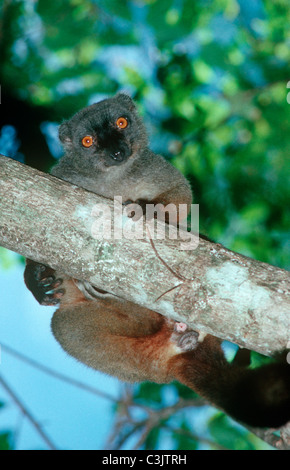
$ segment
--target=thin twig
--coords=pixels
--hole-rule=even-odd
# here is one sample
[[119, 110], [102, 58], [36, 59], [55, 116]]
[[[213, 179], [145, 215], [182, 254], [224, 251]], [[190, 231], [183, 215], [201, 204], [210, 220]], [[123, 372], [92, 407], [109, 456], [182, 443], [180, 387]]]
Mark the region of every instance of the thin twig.
[[[168, 270], [176, 277], [184, 282], [189, 281], [184, 276], [174, 271], [159, 254], [153, 242], [153, 241], [148, 225], [146, 225], [146, 227], [150, 243], [157, 257]], [[159, 301], [162, 297], [175, 289], [182, 286], [184, 284], [182, 283], [181, 283], [169, 289], [165, 292], [160, 295], [155, 301], [155, 302]]]
[[194, 441], [201, 442], [210, 446], [214, 448], [216, 448], [220, 450], [228, 450], [227, 448], [223, 446], [218, 443], [206, 438], [197, 435], [188, 430], [180, 428], [176, 428], [172, 427], [167, 424], [161, 424], [161, 428], [162, 428], [169, 431], [174, 434], [178, 434], [193, 440]]
[[[243, 424], [245, 428], [249, 430], [250, 432], [254, 434], [260, 439], [267, 443], [269, 445], [277, 449], [282, 450], [290, 450], [290, 442], [287, 442], [287, 440], [283, 435], [283, 428], [279, 430], [275, 429], [260, 429], [251, 427]], [[275, 434], [276, 431], [280, 431], [280, 434]], [[287, 429], [287, 424], [284, 428], [285, 429]]]
[[[181, 399], [173, 405], [156, 410], [154, 410], [146, 405], [134, 402], [134, 397], [127, 387], [123, 397], [120, 401], [120, 406], [112, 432], [107, 441], [106, 449], [120, 449], [130, 437], [140, 433], [135, 445], [134, 444], [134, 449], [140, 448], [145, 442], [150, 432], [155, 428], [160, 426], [165, 427], [164, 422], [170, 418], [173, 414], [186, 407], [199, 407], [208, 404], [202, 399], [190, 399], [192, 400]], [[134, 408], [138, 408], [146, 413], [147, 417], [140, 420], [135, 418], [135, 413], [131, 411]]]
[[159, 301], [162, 297], [175, 289], [182, 286], [184, 284], [179, 284], [177, 285], [172, 287], [163, 293], [159, 296], [158, 297], [155, 301], [155, 302]]
[[185, 281], [189, 281], [184, 276], [180, 274], [175, 272], [166, 262], [166, 261], [162, 259], [162, 258], [159, 254], [153, 242], [153, 241], [148, 225], [146, 225], [146, 227], [150, 243], [157, 257], [168, 270], [176, 277], [180, 280]]
[[4, 344], [0, 341], [1, 346], [3, 350], [12, 355], [16, 357], [20, 360], [40, 370], [45, 373], [54, 377], [60, 380], [68, 383], [100, 397], [112, 401], [110, 402], [116, 403], [117, 401], [115, 398], [106, 393], [72, 378], [66, 376], [53, 370], [22, 354], [16, 351], [12, 348]]
[[0, 376], [0, 384], [3, 388], [9, 395], [15, 403], [22, 413], [30, 422], [36, 430], [37, 432], [42, 438], [50, 450], [57, 450], [56, 446], [53, 443], [50, 439], [42, 429], [40, 425], [20, 400], [16, 395], [14, 392], [4, 379], [3, 376]]

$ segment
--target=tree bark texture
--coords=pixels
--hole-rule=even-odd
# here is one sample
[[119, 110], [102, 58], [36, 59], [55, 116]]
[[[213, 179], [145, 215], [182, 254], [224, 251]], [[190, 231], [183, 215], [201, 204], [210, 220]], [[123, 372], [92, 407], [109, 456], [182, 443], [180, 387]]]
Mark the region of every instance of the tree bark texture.
[[[289, 346], [290, 334], [290, 275], [288, 271], [254, 260], [231, 251], [219, 244], [201, 240], [196, 249], [184, 250], [181, 238], [171, 239], [166, 225], [166, 239], [157, 240], [148, 223], [143, 223], [144, 239], [118, 237], [107, 239], [95, 236], [99, 228], [98, 220], [110, 224], [110, 214], [106, 218], [98, 219], [95, 205], [106, 204], [113, 215], [115, 207], [113, 202], [0, 155], [0, 245], [31, 259], [50, 266], [75, 278], [87, 281], [99, 288], [156, 311], [170, 318], [187, 323], [194, 329], [226, 339], [249, 349], [270, 355]], [[122, 214], [118, 219], [119, 228], [133, 231], [135, 222]]]

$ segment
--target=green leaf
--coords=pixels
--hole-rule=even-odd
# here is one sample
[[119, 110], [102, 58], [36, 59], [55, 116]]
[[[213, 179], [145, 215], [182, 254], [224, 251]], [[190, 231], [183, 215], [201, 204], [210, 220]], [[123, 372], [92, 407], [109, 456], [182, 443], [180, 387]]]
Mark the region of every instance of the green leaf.
[[144, 446], [144, 450], [150, 450], [158, 448], [157, 444], [159, 439], [160, 433], [160, 428], [158, 427], [154, 427], [149, 433], [145, 441]]
[[174, 432], [172, 437], [175, 443], [175, 450], [196, 450], [198, 446], [198, 442], [194, 436], [191, 437], [191, 431], [192, 431], [188, 424], [185, 420], [183, 420], [180, 425], [180, 432]]
[[21, 258], [19, 255], [12, 252], [2, 247], [0, 247], [0, 268], [1, 268], [5, 270], [12, 268], [14, 266], [19, 262], [21, 262]]
[[12, 441], [13, 436], [12, 432], [2, 432], [4, 433], [0, 433], [0, 450], [13, 450], [13, 447], [11, 443]]
[[247, 438], [247, 433], [243, 430], [239, 429], [233, 425], [231, 425], [227, 417], [223, 414], [218, 414], [209, 421], [209, 431], [211, 435], [215, 440], [218, 443], [225, 448], [231, 450], [254, 450], [254, 446], [252, 444]]
[[162, 386], [159, 385], [154, 383], [148, 382], [144, 382], [139, 385], [136, 389], [136, 393], [134, 395], [134, 399], [137, 401], [146, 401], [151, 403], [152, 404], [158, 404], [158, 405], [162, 403], [162, 397], [163, 391]]

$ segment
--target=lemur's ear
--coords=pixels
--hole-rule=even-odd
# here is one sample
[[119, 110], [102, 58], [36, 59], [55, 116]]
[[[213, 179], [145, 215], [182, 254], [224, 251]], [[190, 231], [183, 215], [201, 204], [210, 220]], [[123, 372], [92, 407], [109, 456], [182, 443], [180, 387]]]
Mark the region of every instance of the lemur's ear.
[[71, 146], [72, 142], [72, 137], [69, 123], [67, 122], [69, 121], [66, 121], [62, 123], [59, 128], [59, 138], [65, 147], [67, 147]]
[[130, 96], [125, 93], [121, 92], [117, 94], [115, 98], [119, 101], [125, 104], [131, 111], [136, 110], [136, 107], [134, 102]]

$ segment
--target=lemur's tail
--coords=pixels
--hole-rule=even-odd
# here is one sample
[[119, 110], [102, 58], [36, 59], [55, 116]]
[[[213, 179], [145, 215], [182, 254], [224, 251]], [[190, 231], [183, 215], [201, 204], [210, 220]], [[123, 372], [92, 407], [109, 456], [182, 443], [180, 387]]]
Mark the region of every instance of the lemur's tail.
[[215, 406], [223, 410], [235, 419], [239, 421], [254, 427], [280, 427], [290, 421], [290, 367], [286, 360], [282, 363], [273, 363], [254, 369], [247, 369], [227, 362], [221, 348], [207, 343], [207, 338], [195, 350], [182, 353], [175, 357], [173, 364], [175, 376], [178, 380], [191, 388]]

